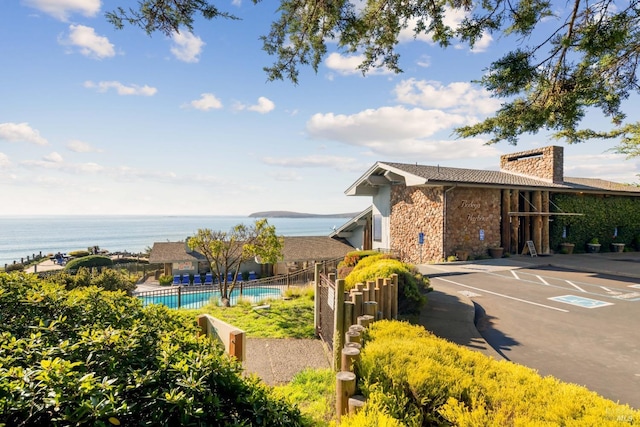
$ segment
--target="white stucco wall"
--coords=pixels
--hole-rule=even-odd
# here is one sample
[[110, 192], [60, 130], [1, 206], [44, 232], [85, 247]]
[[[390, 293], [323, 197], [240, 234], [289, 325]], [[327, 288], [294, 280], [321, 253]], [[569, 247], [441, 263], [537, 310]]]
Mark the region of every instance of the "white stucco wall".
[[377, 214], [382, 216], [382, 237], [381, 241], [372, 240], [372, 249], [390, 249], [390, 214], [391, 210], [390, 203], [390, 186], [382, 186], [378, 188], [378, 193], [373, 198], [373, 207], [372, 214], [374, 219]]

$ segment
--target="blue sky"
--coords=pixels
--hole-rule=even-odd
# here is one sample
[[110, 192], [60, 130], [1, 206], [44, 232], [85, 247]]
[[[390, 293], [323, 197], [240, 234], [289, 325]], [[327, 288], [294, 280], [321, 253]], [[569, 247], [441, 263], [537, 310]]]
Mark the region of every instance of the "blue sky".
[[[90, 0], [0, 0], [0, 53], [2, 68], [0, 83], [0, 183], [3, 199], [0, 215], [83, 214], [244, 215], [263, 210], [285, 210], [320, 213], [357, 212], [370, 205], [370, 198], [344, 196], [344, 191], [377, 160], [497, 170], [501, 154], [553, 144], [565, 146], [565, 176], [604, 178], [620, 182], [639, 182], [640, 162], [607, 152], [615, 143], [598, 141], [572, 146], [550, 140], [543, 134], [524, 137], [516, 147], [506, 144], [486, 146], [482, 138], [463, 140], [454, 138], [452, 128], [482, 119], [499, 107], [500, 103], [472, 83], [498, 54], [512, 46], [511, 41], [487, 35], [474, 50], [456, 45], [444, 51], [425, 37], [413, 40], [409, 32], [399, 45], [403, 75], [380, 70], [363, 77], [355, 68], [358, 59], [332, 50], [317, 72], [303, 68], [297, 87], [289, 82], [268, 82], [263, 68], [274, 61], [262, 51], [259, 36], [268, 33], [276, 2], [231, 1], [218, 3], [220, 8], [239, 16], [242, 20], [197, 20], [192, 34], [185, 30], [169, 38], [158, 33], [150, 37], [136, 27], [115, 30], [104, 18], [104, 11], [126, 2]], [[631, 98], [627, 112], [637, 116], [637, 97]], [[593, 115], [590, 124], [602, 120]]]

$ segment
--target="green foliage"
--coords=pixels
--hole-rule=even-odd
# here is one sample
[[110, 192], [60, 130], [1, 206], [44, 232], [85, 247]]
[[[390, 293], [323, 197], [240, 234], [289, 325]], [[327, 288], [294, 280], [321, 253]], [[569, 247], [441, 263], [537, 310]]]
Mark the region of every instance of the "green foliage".
[[198, 314], [207, 314], [231, 324], [245, 331], [249, 337], [262, 338], [315, 338], [314, 319], [314, 303], [312, 298], [303, 296], [287, 300], [276, 299], [268, 301], [269, 309], [255, 310], [253, 303], [240, 301], [235, 305], [231, 307], [220, 306], [217, 301], [199, 309], [189, 310], [194, 318]]
[[[387, 415], [407, 426], [438, 425], [481, 426], [516, 425], [530, 426], [539, 425], [576, 425], [609, 426], [620, 425], [620, 420], [638, 420], [640, 412], [603, 398], [581, 386], [564, 383], [552, 377], [541, 377], [532, 369], [506, 361], [497, 361], [478, 352], [467, 349], [436, 337], [421, 327], [395, 321], [381, 321], [373, 324], [369, 331], [369, 339], [361, 355], [361, 390], [367, 397], [372, 398], [377, 408], [371, 416]], [[364, 423], [355, 425], [375, 425]]]
[[302, 414], [309, 417], [314, 426], [328, 426], [335, 412], [335, 372], [331, 369], [305, 369], [294, 376], [289, 384], [274, 387], [274, 394], [284, 398], [290, 403], [300, 408]]
[[429, 284], [429, 279], [418, 272], [415, 267], [392, 258], [387, 255], [378, 254], [373, 256], [369, 256], [363, 259], [357, 264], [349, 275], [345, 279], [345, 289], [350, 290], [358, 283], [365, 283], [368, 281], [373, 281], [379, 278], [389, 278], [394, 274], [398, 274], [398, 313], [402, 315], [412, 315], [419, 314], [422, 307], [425, 303], [426, 299], [422, 292], [430, 291]]
[[113, 266], [113, 262], [110, 257], [106, 256], [98, 255], [90, 255], [70, 260], [65, 266], [65, 270], [70, 271], [74, 271], [79, 269], [82, 267], [88, 268], [99, 267], [109, 267]]
[[68, 253], [69, 256], [77, 258], [89, 256], [92, 253], [87, 250], [76, 250]]
[[[243, 262], [257, 258], [262, 263], [268, 263], [273, 264], [282, 259], [282, 253], [284, 241], [283, 237], [276, 235], [275, 226], [269, 226], [267, 219], [257, 219], [251, 227], [241, 223], [233, 227], [229, 232], [215, 231], [208, 229], [199, 229], [195, 236], [188, 239], [187, 244], [193, 249], [204, 255], [209, 263], [214, 274], [222, 274], [224, 279], [220, 286], [220, 294], [223, 305], [229, 305], [229, 298], [236, 284], [236, 278], [240, 272], [240, 268]], [[228, 282], [228, 273], [232, 273], [233, 278], [232, 282]]]
[[[562, 241], [569, 241], [575, 244], [574, 252], [584, 252], [586, 243], [591, 242], [594, 238], [598, 240], [602, 246], [601, 251], [609, 251], [611, 243], [623, 243], [630, 245], [636, 235], [640, 234], [640, 199], [628, 197], [603, 197], [598, 195], [561, 193], [553, 195], [553, 203], [561, 212], [584, 214], [579, 216], [556, 216], [550, 226], [550, 246], [557, 249]], [[562, 236], [564, 226], [568, 232], [565, 240]], [[614, 231], [617, 227], [617, 237], [614, 237]]]
[[362, 259], [370, 256], [374, 256], [381, 255], [379, 251], [373, 250], [360, 250], [356, 251], [352, 251], [346, 254], [343, 260], [339, 263], [338, 267], [344, 266], [345, 267], [353, 267], [357, 265]]
[[172, 284], [173, 282], [173, 277], [170, 275], [163, 274], [159, 276], [158, 280], [160, 285], [163, 286], [168, 286]]
[[204, 337], [198, 337], [195, 318], [157, 304], [143, 309], [139, 301], [120, 292], [107, 292], [95, 287], [79, 288], [68, 291], [56, 284], [38, 281], [36, 277], [20, 274], [0, 274], [0, 349], [0, 425], [185, 425], [233, 425], [298, 426], [303, 424], [299, 411], [270, 393], [268, 389], [254, 380], [241, 378], [241, 366], [224, 355], [223, 350]]
[[9, 272], [20, 271], [24, 270], [24, 264], [20, 263], [17, 263], [13, 264], [8, 264], [7, 266], [4, 270], [5, 272]]
[[136, 278], [128, 273], [124, 270], [105, 269], [99, 273], [92, 273], [90, 269], [81, 266], [75, 274], [71, 274], [66, 271], [61, 271], [50, 276], [48, 280], [63, 286], [69, 290], [80, 287], [85, 287], [94, 286], [110, 291], [121, 290], [130, 294], [135, 290], [136, 284]]

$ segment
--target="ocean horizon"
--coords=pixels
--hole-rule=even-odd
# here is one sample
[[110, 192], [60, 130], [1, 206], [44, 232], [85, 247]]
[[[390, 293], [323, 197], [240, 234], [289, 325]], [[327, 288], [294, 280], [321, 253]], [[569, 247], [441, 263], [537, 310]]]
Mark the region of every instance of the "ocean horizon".
[[[251, 225], [257, 219], [248, 216], [180, 215], [34, 215], [30, 216], [0, 216], [0, 267], [29, 256], [38, 255], [41, 251], [43, 256], [59, 252], [64, 253], [96, 246], [111, 252], [121, 252], [140, 253], [153, 246], [153, 242], [182, 241], [196, 233], [198, 229], [208, 228], [213, 230], [228, 231], [234, 226], [241, 223]], [[277, 235], [290, 236], [314, 236], [329, 235], [335, 227], [339, 227], [348, 221], [348, 217], [312, 217], [308, 218], [267, 218], [270, 225], [275, 225]]]

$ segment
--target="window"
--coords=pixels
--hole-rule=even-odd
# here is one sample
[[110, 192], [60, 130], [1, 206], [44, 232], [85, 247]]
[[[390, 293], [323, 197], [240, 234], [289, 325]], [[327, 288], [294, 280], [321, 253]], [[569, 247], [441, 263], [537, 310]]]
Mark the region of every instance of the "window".
[[382, 240], [382, 216], [380, 215], [373, 215], [373, 240], [379, 242], [383, 241]]

